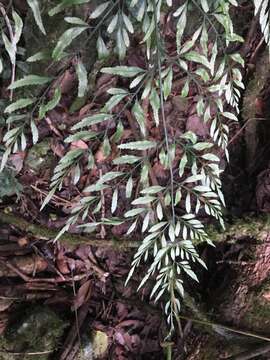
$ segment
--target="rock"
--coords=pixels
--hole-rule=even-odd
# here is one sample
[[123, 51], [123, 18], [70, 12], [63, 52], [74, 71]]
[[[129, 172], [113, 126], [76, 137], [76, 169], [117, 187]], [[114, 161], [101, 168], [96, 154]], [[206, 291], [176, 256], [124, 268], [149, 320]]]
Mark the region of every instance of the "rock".
[[45, 168], [49, 168], [51, 163], [52, 163], [53, 157], [48, 154], [48, 153], [50, 149], [50, 139], [47, 138], [42, 141], [32, 146], [28, 153], [25, 161], [25, 165], [26, 167], [31, 169], [35, 174], [38, 174], [41, 169], [45, 167]]
[[[17, 360], [18, 356], [13, 355], [11, 352], [26, 353], [42, 352], [45, 354], [35, 355], [35, 360], [48, 360], [51, 355], [51, 351], [56, 349], [59, 341], [67, 324], [53, 311], [46, 307], [36, 306], [21, 317], [15, 325], [9, 326], [4, 336], [0, 338], [0, 346], [9, 350], [10, 353], [1, 353], [1, 360]], [[20, 359], [27, 360], [33, 359], [33, 356], [21, 354]]]
[[22, 186], [18, 181], [15, 176], [15, 172], [9, 168], [5, 168], [0, 174], [0, 199], [4, 197], [5, 196], [11, 196], [16, 195], [18, 196], [22, 190]]
[[79, 355], [78, 356], [76, 360], [95, 360], [104, 357], [107, 351], [109, 343], [108, 337], [106, 333], [98, 330], [92, 330], [90, 336], [86, 334], [83, 335], [83, 345]]

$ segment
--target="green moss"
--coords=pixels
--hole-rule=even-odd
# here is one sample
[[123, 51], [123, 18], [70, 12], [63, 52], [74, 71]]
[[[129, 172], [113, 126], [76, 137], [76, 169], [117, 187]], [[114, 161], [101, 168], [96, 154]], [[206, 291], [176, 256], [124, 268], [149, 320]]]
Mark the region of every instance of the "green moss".
[[[42, 307], [38, 306], [28, 311], [14, 324], [9, 327], [4, 337], [1, 338], [1, 348], [5, 348], [12, 352], [22, 353], [19, 359], [28, 360], [33, 359], [33, 356], [27, 354], [28, 353], [43, 352], [45, 354], [35, 355], [35, 360], [47, 360], [52, 352], [57, 348], [60, 339], [67, 324], [55, 313], [47, 307]], [[4, 360], [17, 360], [19, 356], [15, 356], [10, 353], [3, 353], [1, 359]]]
[[249, 329], [269, 336], [270, 332], [270, 302], [263, 297], [265, 293], [270, 291], [270, 281], [263, 285], [263, 286], [259, 291], [252, 294], [249, 301], [250, 305], [249, 309], [243, 318], [243, 326], [245, 326]]
[[32, 146], [27, 155], [25, 162], [26, 166], [31, 169], [34, 173], [39, 173], [40, 170], [44, 168], [50, 168], [52, 164], [53, 160], [53, 156], [52, 153], [49, 153], [50, 149], [50, 139], [46, 138], [42, 141]]
[[219, 230], [215, 226], [211, 225], [207, 226], [206, 231], [209, 237], [213, 243], [219, 242], [227, 240], [233, 241], [243, 237], [249, 237], [256, 238], [259, 242], [264, 240], [264, 235], [270, 231], [270, 216], [265, 215], [258, 217], [247, 217], [240, 219], [235, 220], [232, 224], [227, 224], [225, 231]]

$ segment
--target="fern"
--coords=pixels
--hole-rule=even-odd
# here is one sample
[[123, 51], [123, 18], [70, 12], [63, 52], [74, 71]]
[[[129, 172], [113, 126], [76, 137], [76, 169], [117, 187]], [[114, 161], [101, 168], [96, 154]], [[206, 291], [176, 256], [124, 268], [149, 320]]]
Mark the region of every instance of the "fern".
[[268, 0], [254, 0], [255, 10], [255, 15], [258, 15], [259, 17], [259, 21], [264, 38], [267, 45], [269, 45], [270, 39], [269, 35], [270, 23], [270, 17], [269, 19], [270, 14], [269, 9], [269, 5], [270, 5]]
[[[57, 40], [50, 59], [55, 63], [75, 56], [67, 52], [72, 42], [80, 43], [80, 36], [87, 33], [87, 39], [83, 47], [95, 36], [98, 56], [105, 63], [110, 55], [117, 54], [119, 65], [102, 67], [99, 73], [115, 75], [117, 84], [108, 90], [108, 102], [79, 121], [70, 129], [71, 133], [65, 140], [67, 145], [80, 140], [87, 144], [85, 148], [75, 149], [70, 148], [54, 170], [48, 195], [44, 202], [43, 207], [49, 202], [54, 193], [60, 189], [66, 177], [73, 176], [74, 184], [80, 179], [82, 162], [87, 159], [87, 169], [98, 168], [98, 162], [93, 154], [92, 139], [99, 143], [103, 156], [112, 168], [108, 173], [100, 173], [95, 182], [87, 185], [79, 202], [72, 208], [69, 220], [59, 234], [57, 239], [74, 224], [93, 230], [105, 225], [117, 225], [127, 221], [129, 225], [127, 235], [140, 230], [143, 240], [135, 254], [127, 280], [131, 278], [137, 267], [144, 262], [150, 265], [140, 284], [140, 289], [150, 277], [156, 281], [150, 296], [157, 301], [166, 294], [165, 311], [171, 335], [181, 308], [181, 299], [184, 295], [184, 280], [186, 276], [198, 282], [194, 269], [196, 263], [206, 267], [195, 248], [195, 244], [205, 241], [213, 245], [201, 220], [201, 213], [213, 216], [224, 229], [222, 210], [225, 205], [222, 190], [219, 150], [223, 149], [228, 160], [229, 123], [237, 120], [241, 91], [244, 87], [241, 71], [244, 61], [238, 53], [229, 53], [225, 51], [231, 43], [244, 41], [234, 31], [229, 9], [237, 4], [237, 0], [182, 0], [178, 9], [171, 0], [132, 0], [128, 1], [101, 1], [87, 18], [65, 17], [64, 21], [71, 25]], [[4, 138], [6, 152], [2, 160], [2, 170], [10, 153], [26, 147], [25, 129], [31, 128], [33, 144], [38, 141], [37, 119], [41, 119], [61, 102], [61, 90], [56, 87], [51, 98], [46, 98], [56, 79], [30, 74], [12, 82], [10, 89], [39, 85], [41, 97], [20, 98], [6, 107], [8, 129]], [[177, 137], [170, 128], [166, 117], [165, 104], [172, 98], [174, 80], [180, 76], [183, 81], [181, 96], [186, 99], [191, 91], [197, 90], [196, 115], [209, 126], [210, 138], [206, 141], [202, 141], [189, 131]], [[130, 43], [135, 40], [135, 33], [140, 35], [140, 50], [146, 59], [145, 65], [129, 66], [124, 63]], [[89, 86], [87, 68], [82, 59], [76, 55], [75, 69], [78, 79], [78, 97], [83, 98], [87, 93]], [[260, 22], [266, 42], [269, 42], [269, 13], [267, 0], [254, 0], [256, 14], [260, 13]], [[161, 12], [171, 15], [175, 31], [175, 42], [172, 49], [168, 49], [161, 19]], [[76, 0], [67, 2], [63, 0], [48, 13], [51, 17], [70, 6], [83, 4], [88, 1]], [[167, 183], [160, 183], [153, 174], [153, 158], [160, 163], [167, 176]], [[39, 30], [46, 32], [37, 2], [28, 0]], [[192, 34], [187, 26], [191, 11], [198, 16], [198, 26]], [[161, 135], [162, 139], [159, 143], [150, 136], [149, 120]], [[129, 209], [123, 210], [118, 197], [124, 187]], [[3, 29], [3, 39], [13, 65], [15, 60], [15, 54], [10, 52], [9, 40]], [[104, 212], [104, 193], [111, 195], [110, 214]], [[123, 132], [133, 125], [130, 139], [124, 141]], [[36, 61], [43, 59], [43, 53], [39, 52], [27, 60]], [[14, 25], [19, 27], [19, 20], [13, 12]], [[17, 42], [21, 31], [17, 30]], [[113, 147], [117, 155], [111, 153]]]

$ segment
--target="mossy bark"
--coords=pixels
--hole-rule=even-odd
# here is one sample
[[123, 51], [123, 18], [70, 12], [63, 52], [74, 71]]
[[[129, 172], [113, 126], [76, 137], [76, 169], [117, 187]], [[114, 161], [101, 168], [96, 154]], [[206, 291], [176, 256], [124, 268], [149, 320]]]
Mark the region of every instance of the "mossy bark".
[[[220, 231], [211, 226], [207, 227], [207, 231], [211, 240], [215, 243], [229, 240], [228, 241], [232, 242], [236, 239], [244, 237], [250, 237], [262, 240], [270, 233], [270, 217], [265, 215], [258, 218], [248, 218], [236, 221], [233, 225], [228, 225], [226, 231]], [[137, 248], [140, 244], [140, 242], [131, 240], [126, 238], [119, 239], [111, 236], [110, 239], [99, 239], [93, 235], [94, 236], [82, 236], [74, 234], [66, 233], [59, 240], [64, 244], [70, 246], [76, 246], [82, 244], [86, 244], [94, 246], [107, 247], [111, 247], [120, 249]], [[10, 212], [0, 211], [0, 222], [12, 225], [27, 233], [31, 234], [39, 239], [47, 241], [55, 239], [59, 231], [59, 230], [50, 229], [41, 225], [31, 223], [20, 217]]]

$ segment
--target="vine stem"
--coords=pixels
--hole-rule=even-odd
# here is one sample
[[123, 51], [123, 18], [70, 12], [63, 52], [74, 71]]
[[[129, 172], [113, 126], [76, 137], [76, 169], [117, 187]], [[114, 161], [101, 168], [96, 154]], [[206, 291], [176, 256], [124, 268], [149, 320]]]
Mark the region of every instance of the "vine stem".
[[168, 132], [166, 124], [166, 119], [164, 107], [163, 89], [162, 82], [161, 58], [161, 57], [159, 45], [160, 39], [158, 26], [156, 2], [154, 0], [154, 2], [153, 6], [154, 10], [155, 31], [157, 46], [157, 58], [158, 72], [159, 80], [160, 96], [160, 100], [161, 114], [163, 126], [165, 137], [165, 141], [168, 157], [169, 162], [170, 178], [171, 196], [171, 200], [172, 218], [173, 226], [175, 226], [175, 217], [174, 200], [173, 202], [174, 194], [174, 178], [173, 174], [172, 163], [169, 148]]

